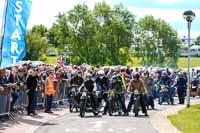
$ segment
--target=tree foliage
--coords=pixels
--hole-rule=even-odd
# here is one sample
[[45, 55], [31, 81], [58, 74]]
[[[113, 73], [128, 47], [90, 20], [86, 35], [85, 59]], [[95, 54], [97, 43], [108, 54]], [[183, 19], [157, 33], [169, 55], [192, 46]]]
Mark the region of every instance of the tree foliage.
[[165, 63], [165, 64], [172, 65], [176, 66], [176, 63], [178, 59], [178, 55], [177, 53], [178, 49], [178, 45], [177, 45], [179, 42], [177, 35], [177, 33], [169, 24], [164, 21], [160, 19], [156, 19], [152, 16], [145, 16], [145, 17], [139, 20], [139, 26], [140, 26], [142, 30], [139, 32], [144, 32], [143, 41], [144, 48], [143, 49], [145, 52], [145, 58], [144, 62], [146, 62], [150, 65], [154, 64], [155, 65], [159, 64], [162, 65]]
[[25, 59], [28, 60], [45, 60], [45, 54], [49, 44], [47, 37], [47, 33], [48, 31], [46, 27], [42, 25], [37, 25], [32, 28], [32, 29], [27, 32], [26, 39], [27, 49], [26, 47], [27, 52], [26, 50], [26, 55]]
[[[176, 64], [178, 57], [177, 51], [178, 47], [177, 45], [179, 41], [177, 36], [177, 32], [167, 23], [160, 19], [156, 19], [152, 16], [147, 16], [136, 22], [134, 15], [121, 5], [110, 6], [104, 2], [96, 4], [93, 10], [90, 10], [86, 4], [78, 4], [71, 10], [65, 13], [58, 13], [56, 21], [49, 30], [45, 27], [41, 25], [35, 26], [28, 32], [27, 37], [28, 50], [27, 51], [27, 58], [32, 59], [39, 59], [45, 51], [46, 47], [53, 46], [62, 50], [66, 49], [66, 44], [68, 44], [67, 50], [71, 51], [71, 56], [72, 63], [79, 64], [86, 63], [95, 65], [99, 64], [104, 65], [125, 65], [130, 62], [132, 57], [143, 57], [143, 63], [147, 65], [153, 65], [162, 64], [167, 61], [168, 64], [172, 62]], [[35, 57], [35, 55], [39, 50], [40, 52]], [[162, 42], [162, 48], [159, 46]]]
[[200, 45], [200, 35], [199, 35], [196, 40], [196, 45]]

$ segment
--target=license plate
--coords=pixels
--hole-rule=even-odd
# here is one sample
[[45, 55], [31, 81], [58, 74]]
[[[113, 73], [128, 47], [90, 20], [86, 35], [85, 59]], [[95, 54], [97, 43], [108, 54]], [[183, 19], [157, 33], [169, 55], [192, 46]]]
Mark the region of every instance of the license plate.
[[75, 91], [75, 88], [72, 88], [72, 91]]
[[82, 95], [84, 97], [88, 94], [85, 92], [83, 92]]

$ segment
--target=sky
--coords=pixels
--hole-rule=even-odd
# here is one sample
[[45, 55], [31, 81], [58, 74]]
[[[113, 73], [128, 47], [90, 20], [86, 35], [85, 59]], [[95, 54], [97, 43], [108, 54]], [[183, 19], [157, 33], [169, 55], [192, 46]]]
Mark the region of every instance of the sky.
[[[33, 2], [29, 21], [28, 22], [28, 28], [31, 28], [33, 25], [42, 24], [50, 28], [54, 21], [56, 20], [55, 17], [59, 12], [66, 12], [74, 7], [74, 5], [78, 4], [79, 3], [85, 3], [90, 7], [88, 8], [93, 9], [95, 3], [104, 1], [111, 5], [122, 3], [127, 9], [135, 15], [137, 20], [138, 20], [146, 15], [152, 15], [156, 18], [160, 18], [168, 22], [174, 29], [178, 31], [179, 37], [183, 38], [182, 37], [187, 35], [187, 24], [185, 20], [183, 18], [183, 12], [190, 9], [191, 10], [196, 13], [196, 17], [192, 24], [191, 35], [193, 39], [199, 35], [200, 35], [200, 0], [32, 0], [32, 3]], [[0, 0], [0, 25], [1, 27], [4, 2], [5, 0]]]

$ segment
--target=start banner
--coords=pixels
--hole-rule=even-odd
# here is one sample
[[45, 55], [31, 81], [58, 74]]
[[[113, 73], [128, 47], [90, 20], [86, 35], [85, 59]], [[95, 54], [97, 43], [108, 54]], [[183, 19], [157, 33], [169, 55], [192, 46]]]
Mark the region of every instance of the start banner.
[[1, 68], [9, 67], [10, 66], [18, 62], [23, 59], [23, 58], [26, 54], [25, 38], [26, 32], [26, 28], [28, 20], [30, 13], [31, 6], [32, 4], [32, 0], [6, 0], [6, 4], [4, 18], [2, 39], [1, 46]]

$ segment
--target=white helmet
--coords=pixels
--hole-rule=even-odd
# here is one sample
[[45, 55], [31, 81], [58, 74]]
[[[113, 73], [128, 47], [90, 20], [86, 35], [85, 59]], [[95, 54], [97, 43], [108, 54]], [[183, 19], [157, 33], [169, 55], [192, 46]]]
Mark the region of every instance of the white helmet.
[[106, 73], [102, 70], [100, 70], [96, 73], [99, 75], [104, 76], [105, 74]]

